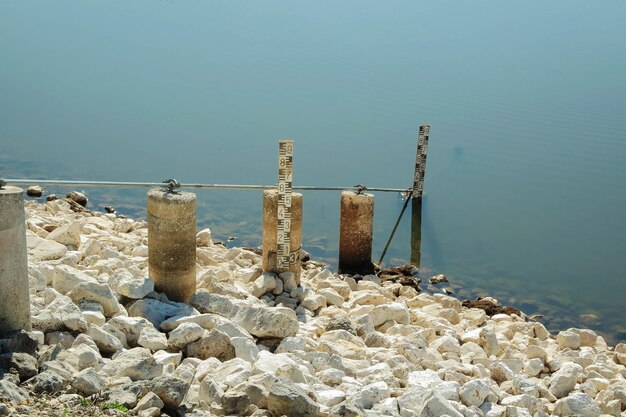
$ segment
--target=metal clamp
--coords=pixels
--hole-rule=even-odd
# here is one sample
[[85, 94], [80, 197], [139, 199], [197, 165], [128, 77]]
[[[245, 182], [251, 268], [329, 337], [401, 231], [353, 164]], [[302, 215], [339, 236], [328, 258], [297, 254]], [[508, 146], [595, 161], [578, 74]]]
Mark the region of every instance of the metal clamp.
[[367, 188], [366, 186], [361, 184], [356, 184], [358, 185], [353, 186], [355, 191], [357, 195], [363, 194], [363, 192], [367, 190]]
[[7, 185], [7, 182], [5, 180], [1, 179], [0, 180], [0, 189], [1, 189]]
[[168, 192], [170, 193], [174, 193], [176, 188], [181, 188], [181, 184], [178, 180], [174, 179], [166, 179], [161, 182], [166, 185], [164, 186], [166, 187]]

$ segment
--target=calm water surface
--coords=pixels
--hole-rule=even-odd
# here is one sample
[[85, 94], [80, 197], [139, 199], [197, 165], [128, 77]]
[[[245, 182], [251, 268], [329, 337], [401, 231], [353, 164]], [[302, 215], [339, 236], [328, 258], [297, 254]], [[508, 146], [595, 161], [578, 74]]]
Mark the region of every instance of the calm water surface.
[[[14, 177], [138, 181], [158, 181], [172, 176], [184, 182], [273, 184], [276, 180], [277, 139], [295, 139], [294, 183], [301, 185], [410, 187], [418, 124], [430, 123], [431, 133], [423, 215], [422, 274], [446, 273], [459, 297], [491, 294], [530, 313], [544, 314], [551, 330], [586, 325], [603, 332], [613, 342], [626, 338], [626, 29], [626, 3], [619, 1], [498, 2], [439, 1], [428, 4], [357, 1], [300, 3], [281, 1], [249, 2], [236, 1], [0, 1], [0, 177]], [[261, 196], [258, 192], [200, 191], [199, 223], [222, 237], [238, 236], [237, 244], [256, 245], [260, 242]], [[304, 198], [304, 247], [316, 257], [333, 262], [337, 251], [339, 193], [306, 192]], [[376, 194], [374, 258], [378, 258], [403, 203], [398, 195]], [[143, 215], [145, 190], [86, 189], [96, 205], [112, 204], [126, 214]], [[395, 238], [387, 261], [400, 264], [408, 261], [410, 219], [406, 217]]]

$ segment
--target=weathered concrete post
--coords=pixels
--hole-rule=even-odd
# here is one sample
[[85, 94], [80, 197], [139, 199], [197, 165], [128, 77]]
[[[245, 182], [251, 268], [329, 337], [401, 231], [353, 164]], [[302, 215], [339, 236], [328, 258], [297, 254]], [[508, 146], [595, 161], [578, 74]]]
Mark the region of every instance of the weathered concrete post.
[[364, 194], [351, 191], [344, 191], [341, 195], [339, 251], [339, 273], [356, 274], [366, 275], [374, 273], [374, 269], [371, 259], [372, 252], [373, 230], [374, 198], [373, 194]]
[[165, 293], [170, 300], [181, 301], [187, 301], [195, 293], [196, 287], [196, 195], [188, 192], [172, 192], [162, 189], [152, 189], [147, 194], [149, 273], [155, 284], [155, 289]]
[[31, 331], [27, 249], [23, 192], [21, 188], [8, 186], [2, 187], [0, 183], [0, 336], [21, 329]]
[[[278, 269], [277, 260], [277, 242], [278, 196], [279, 194], [277, 190], [265, 190], [263, 194], [263, 225], [262, 266], [263, 270], [278, 273], [283, 272]], [[290, 264], [289, 271], [294, 273], [297, 285], [300, 285], [301, 262], [302, 222], [302, 193], [292, 193], [291, 209], [290, 258]]]

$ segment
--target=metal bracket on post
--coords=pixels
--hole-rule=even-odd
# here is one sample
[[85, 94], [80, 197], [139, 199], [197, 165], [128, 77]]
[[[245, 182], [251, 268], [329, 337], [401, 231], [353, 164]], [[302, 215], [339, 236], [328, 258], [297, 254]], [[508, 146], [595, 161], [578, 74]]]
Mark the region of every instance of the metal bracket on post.
[[363, 194], [363, 192], [367, 190], [367, 188], [366, 186], [361, 184], [358, 184], [354, 186], [354, 190], [357, 195]]
[[0, 189], [4, 188], [7, 184], [7, 182], [5, 180], [1, 179], [0, 180]]
[[167, 192], [171, 193], [175, 193], [175, 189], [180, 188], [181, 188], [181, 183], [175, 179], [166, 179], [161, 182], [166, 185], [164, 186], [167, 188]]

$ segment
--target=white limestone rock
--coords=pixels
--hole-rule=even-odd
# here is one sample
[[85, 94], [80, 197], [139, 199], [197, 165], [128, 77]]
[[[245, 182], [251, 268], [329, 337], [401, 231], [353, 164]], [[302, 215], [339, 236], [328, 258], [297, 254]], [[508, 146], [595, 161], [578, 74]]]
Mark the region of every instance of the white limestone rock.
[[191, 322], [185, 322], [180, 325], [170, 332], [168, 342], [169, 347], [173, 349], [180, 350], [182, 349], [190, 343], [196, 341], [202, 337], [204, 333], [204, 329], [199, 325], [195, 323]]
[[583, 368], [579, 365], [571, 362], [567, 362], [562, 364], [559, 370], [551, 376], [549, 387], [549, 391], [558, 399], [567, 396], [574, 388], [578, 380], [583, 374]]
[[[248, 362], [240, 358], [234, 358], [230, 360], [217, 365], [210, 365], [211, 368], [208, 372], [210, 376], [214, 378], [214, 380], [226, 387], [234, 387], [248, 380], [251, 374], [251, 364]], [[201, 372], [199, 368], [197, 372]]]
[[316, 293], [309, 289], [307, 289], [304, 294], [304, 296], [300, 304], [302, 307], [312, 312], [316, 311], [323, 307], [326, 307], [326, 301], [325, 297]]
[[152, 408], [156, 408], [160, 410], [164, 407], [164, 403], [159, 397], [159, 396], [152, 392], [149, 392], [138, 401], [136, 407], [132, 410], [137, 413], [143, 410], [147, 410]]
[[77, 370], [80, 371], [90, 368], [96, 370], [100, 370], [103, 359], [97, 347], [86, 344], [80, 344], [64, 351], [59, 354], [58, 358], [69, 364]]
[[535, 377], [539, 375], [542, 371], [544, 367], [544, 361], [538, 358], [533, 358], [528, 361], [524, 366], [524, 371], [528, 376]]
[[139, 337], [144, 327], [153, 326], [148, 320], [140, 317], [117, 316], [110, 319], [106, 324], [114, 327], [125, 335], [127, 344], [131, 347], [137, 347]]
[[199, 387], [198, 396], [198, 401], [206, 403], [206, 404], [221, 403], [221, 399], [224, 394], [224, 390], [222, 387], [222, 385], [217, 382], [214, 377], [209, 375], [202, 379]]
[[91, 337], [98, 347], [101, 352], [105, 354], [111, 354], [120, 351], [124, 349], [122, 342], [116, 337], [112, 334], [99, 327], [91, 325], [87, 331], [87, 335]]
[[251, 369], [251, 374], [253, 375], [264, 374], [287, 379], [294, 383], [308, 383], [305, 375], [309, 372], [302, 372], [305, 370], [287, 354], [282, 353], [276, 354], [266, 351], [259, 351], [258, 360], [254, 363]]
[[284, 291], [285, 292], [290, 293], [293, 291], [297, 288], [297, 284], [295, 276], [292, 272], [284, 272], [279, 274], [280, 279], [283, 281]]
[[467, 406], [473, 406], [480, 407], [484, 402], [486, 398], [489, 393], [489, 388], [490, 384], [487, 380], [481, 379], [475, 379], [469, 381], [462, 386], [460, 390], [460, 398], [463, 404]]
[[370, 409], [390, 396], [390, 390], [388, 385], [383, 381], [372, 383], [361, 388], [359, 392], [352, 398], [356, 405], [364, 409]]
[[80, 223], [76, 222], [71, 222], [73, 223], [66, 224], [57, 228], [48, 235], [47, 238], [48, 239], [69, 247], [78, 248], [81, 243], [80, 235], [81, 237], [81, 227]]
[[319, 406], [302, 390], [293, 384], [290, 384], [285, 381], [279, 380], [270, 388], [267, 403], [267, 408], [272, 414], [277, 416], [286, 415], [297, 415], [300, 417], [317, 417], [319, 410]]
[[84, 396], [88, 396], [96, 394], [102, 391], [106, 388], [106, 383], [104, 378], [93, 368], [87, 368], [75, 375], [71, 382], [71, 386]]
[[151, 279], [142, 277], [134, 277], [131, 273], [124, 269], [122, 269], [117, 271], [115, 275], [109, 280], [109, 284], [112, 289], [119, 294], [131, 299], [141, 299], [150, 293], [154, 291], [154, 283]]
[[505, 381], [511, 381], [515, 378], [515, 373], [511, 369], [511, 368], [501, 361], [495, 361], [489, 368], [493, 380], [500, 384]]
[[439, 374], [429, 369], [422, 371], [416, 371], [410, 372], [407, 379], [409, 387], [421, 387], [426, 389], [431, 388], [437, 385], [443, 381], [440, 377]]
[[574, 393], [566, 397], [559, 399], [556, 403], [554, 414], [557, 416], [563, 416], [598, 417], [602, 412], [600, 408], [593, 398], [586, 394], [582, 393]]
[[240, 358], [253, 364], [257, 361], [260, 353], [259, 349], [253, 341], [248, 338], [244, 337], [231, 337], [230, 341], [235, 350], [235, 354], [237, 358]]
[[144, 245], [136, 245], [131, 251], [131, 256], [136, 257], [144, 257], [144, 258], [148, 257], [149, 251], [149, 250], [148, 246]]
[[293, 310], [281, 307], [271, 308], [258, 305], [251, 305], [248, 303], [223, 296], [211, 294], [200, 289], [189, 302], [202, 313], [214, 313], [228, 318], [251, 334], [257, 337], [274, 337], [281, 338], [295, 335], [300, 327], [296, 316]]
[[512, 406], [507, 406], [506, 409], [506, 417], [533, 417], [529, 410], [526, 409], [522, 407]]
[[214, 329], [215, 330], [205, 332], [203, 336], [198, 340], [188, 344], [186, 347], [186, 352], [188, 357], [193, 357], [201, 359], [206, 359], [214, 357], [223, 362], [231, 359], [235, 357], [235, 350], [228, 335], [218, 330]]
[[170, 376], [159, 376], [150, 381], [149, 387], [151, 391], [157, 395], [163, 402], [165, 406], [170, 409], [175, 409], [179, 408], [190, 385], [186, 382], [177, 378]]
[[496, 404], [489, 402], [484, 402], [480, 408], [479, 408], [482, 412], [484, 417], [505, 417], [506, 413], [506, 407]]
[[106, 322], [106, 317], [100, 311], [83, 310], [81, 313], [87, 324], [88, 325], [103, 326]]
[[533, 397], [539, 397], [539, 388], [535, 382], [529, 378], [522, 375], [516, 375], [513, 380], [513, 393], [516, 395], [527, 394]]
[[76, 303], [78, 303], [85, 300], [98, 302], [103, 306], [105, 317], [111, 317], [122, 312], [123, 308], [111, 291], [108, 285], [89, 282], [83, 282], [76, 285], [67, 295]]
[[67, 265], [57, 265], [49, 274], [53, 288], [62, 294], [66, 294], [77, 285], [81, 283], [97, 283], [97, 280], [86, 274], [78, 270]]
[[160, 350], [153, 353], [153, 357], [156, 362], [164, 366], [164, 370], [168, 366], [175, 369], [181, 364], [182, 358], [182, 352], [172, 353], [168, 352], [164, 350]]
[[463, 414], [454, 407], [452, 402], [448, 401], [435, 391], [433, 391], [429, 397], [428, 396], [423, 406], [418, 412], [417, 416], [422, 417], [444, 416], [446, 415], [450, 417], [464, 417]]
[[68, 248], [64, 245], [51, 240], [45, 239], [38, 236], [28, 229], [26, 232], [27, 240], [27, 251], [29, 257], [42, 261], [56, 260], [62, 258], [68, 252]]
[[340, 308], [342, 307], [345, 301], [343, 297], [333, 288], [324, 288], [317, 291], [320, 296], [324, 297], [327, 305], [332, 306], [330, 305], [336, 306]]
[[450, 335], [443, 335], [433, 341], [430, 345], [432, 348], [436, 349], [441, 353], [451, 352], [454, 353], [461, 353], [461, 348], [459, 342], [456, 338]]
[[319, 347], [318, 349], [331, 355], [337, 355], [344, 358], [351, 359], [359, 359], [364, 357], [367, 347], [364, 341], [360, 338], [345, 330], [333, 330], [325, 333], [318, 339]]
[[133, 381], [152, 379], [162, 375], [163, 366], [157, 363], [148, 349], [140, 347], [132, 349], [120, 352], [113, 356], [112, 360], [102, 367], [102, 372], [106, 375], [113, 377], [128, 377]]
[[253, 281], [249, 286], [250, 291], [255, 297], [259, 298], [263, 295], [270, 292], [276, 288], [276, 281], [275, 274], [269, 272], [265, 272]]
[[560, 348], [563, 349], [569, 348], [570, 349], [575, 350], [579, 348], [581, 343], [580, 336], [579, 334], [569, 330], [561, 331], [557, 336], [556, 340]]
[[346, 393], [342, 391], [334, 389], [325, 389], [323, 390], [317, 391], [317, 398], [319, 403], [328, 407], [331, 407], [339, 404], [346, 399]]
[[394, 321], [401, 324], [409, 324], [409, 313], [406, 305], [399, 303], [390, 303], [376, 306], [369, 315], [372, 319], [374, 326], [377, 327], [388, 321]]
[[133, 303], [128, 310], [128, 314], [133, 317], [141, 317], [146, 319], [152, 323], [155, 328], [160, 328], [161, 323], [170, 318], [176, 316], [185, 316], [198, 314], [196, 310], [186, 304], [171, 301], [165, 302], [150, 298], [144, 298]]
[[154, 352], [159, 350], [163, 350], [168, 348], [168, 341], [166, 335], [160, 332], [151, 325], [145, 325], [142, 330], [137, 341], [138, 345], [149, 349]]
[[45, 344], [50, 345], [60, 345], [64, 349], [69, 349], [73, 344], [75, 340], [74, 336], [71, 335], [71, 333], [62, 331], [58, 331], [54, 332], [50, 332], [45, 335]]
[[526, 354], [528, 358], [529, 359], [533, 359], [535, 358], [540, 359], [544, 362], [546, 362], [548, 358], [548, 354], [547, 354], [546, 350], [539, 346], [534, 345], [530, 345], [526, 347]]
[[211, 230], [208, 228], [207, 228], [200, 230], [196, 235], [196, 245], [199, 247], [206, 247], [211, 246], [213, 245], [212, 236]]
[[520, 395], [516, 395], [508, 396], [500, 400], [500, 404], [504, 406], [509, 406], [518, 407], [530, 410], [534, 410], [536, 403], [536, 398], [526, 394], [522, 394]]
[[64, 296], [58, 296], [49, 304], [45, 308], [38, 311], [31, 318], [32, 328], [46, 333], [51, 331], [67, 329], [76, 332], [83, 332], [87, 330], [87, 323], [77, 306], [72, 303], [70, 299]]
[[[243, 284], [247, 284], [255, 280], [260, 277], [263, 272], [261, 268], [257, 267], [251, 267], [247, 268], [242, 268], [236, 271], [235, 276], [236, 279]], [[281, 284], [282, 286], [282, 279]]]
[[488, 357], [493, 356], [491, 355], [497, 356], [500, 351], [500, 346], [496, 334], [493, 329], [485, 327], [480, 332], [480, 339], [479, 343], [483, 348]]

